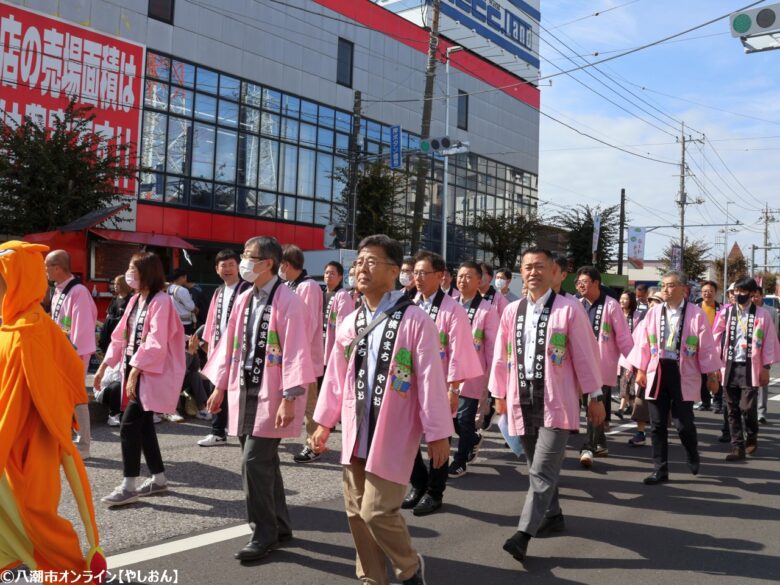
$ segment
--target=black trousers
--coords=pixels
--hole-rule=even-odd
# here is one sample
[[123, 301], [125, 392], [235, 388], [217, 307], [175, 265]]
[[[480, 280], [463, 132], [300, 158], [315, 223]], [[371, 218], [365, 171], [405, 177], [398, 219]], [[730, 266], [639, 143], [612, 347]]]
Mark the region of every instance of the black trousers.
[[[135, 400], [129, 401], [122, 417], [120, 428], [120, 435], [124, 477], [140, 477], [141, 454], [143, 454], [150, 472], [156, 474], [165, 472], [153, 418], [153, 412], [147, 411], [142, 406], [139, 393]], [[140, 391], [140, 384], [136, 391]]]
[[711, 407], [713, 398], [712, 395], [707, 388], [707, 380], [708, 376], [706, 374], [702, 374], [702, 380], [700, 394], [701, 401], [703, 406], [708, 408]]
[[[228, 413], [228, 398], [226, 392], [220, 408], [222, 410], [212, 417], [212, 434], [224, 438], [227, 436]], [[213, 390], [213, 385], [209, 383], [209, 387]]]
[[121, 398], [122, 394], [120, 382], [113, 382], [107, 386], [101, 396], [100, 403], [104, 404], [109, 409], [109, 415], [113, 416], [121, 414]]
[[[586, 451], [595, 452], [598, 448], [607, 448], [606, 430], [606, 426], [609, 420], [611, 410], [612, 386], [602, 386], [603, 400], [606, 415], [604, 422], [598, 426], [594, 426], [589, 418], [587, 418], [587, 428], [585, 440], [581, 448], [581, 452]], [[587, 416], [588, 399], [588, 395], [583, 395], [581, 401]]]
[[426, 492], [431, 495], [434, 499], [441, 500], [446, 487], [449, 468], [449, 459], [439, 468], [434, 468], [432, 462], [425, 464], [420, 447], [418, 449], [411, 476], [411, 484], [413, 488]]
[[736, 364], [732, 365], [731, 374], [725, 389], [726, 395], [728, 418], [728, 423], [732, 446], [736, 448], [744, 448], [746, 444], [755, 444], [758, 435], [757, 386], [747, 386], [746, 369], [746, 364]]
[[[652, 454], [654, 462], [655, 470], [668, 471], [668, 422], [670, 411], [681, 441], [686, 451], [688, 462], [698, 462], [699, 458], [696, 428], [694, 422], [693, 401], [683, 401], [679, 368], [679, 363], [675, 360], [661, 359], [656, 377], [656, 384], [659, 388], [655, 400], [646, 401], [649, 407], [651, 426]], [[660, 387], [658, 380], [660, 374]]]

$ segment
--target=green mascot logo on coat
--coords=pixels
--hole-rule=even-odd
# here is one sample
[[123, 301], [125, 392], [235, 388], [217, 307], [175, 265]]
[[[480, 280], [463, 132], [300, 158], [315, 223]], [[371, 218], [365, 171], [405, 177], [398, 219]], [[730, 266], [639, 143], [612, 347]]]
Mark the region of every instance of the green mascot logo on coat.
[[412, 359], [412, 353], [407, 349], [401, 347], [396, 354], [394, 359], [395, 365], [391, 379], [391, 388], [397, 392], [401, 397], [406, 398], [411, 385], [411, 377], [413, 372]]
[[611, 331], [612, 331], [611, 325], [607, 322], [603, 322], [601, 328], [601, 333], [600, 340], [605, 343], [609, 341]]
[[280, 367], [282, 364], [282, 350], [279, 337], [276, 331], [272, 330], [268, 332], [266, 352], [267, 356], [267, 363], [268, 367], [273, 367], [275, 366]]
[[480, 329], [476, 329], [473, 333], [473, 343], [476, 351], [479, 352], [481, 349], [484, 341], [485, 335], [484, 330]]
[[757, 328], [755, 332], [755, 341], [756, 347], [757, 349], [761, 349], [763, 345], [765, 336], [763, 329], [759, 328]]
[[699, 340], [698, 336], [691, 335], [686, 337], [684, 352], [686, 357], [691, 358], [695, 356], [698, 348]]
[[567, 336], [563, 333], [559, 332], [551, 333], [548, 350], [552, 364], [556, 366], [562, 366], [566, 356]]
[[440, 349], [440, 359], [443, 360], [446, 358], [446, 350], [449, 344], [449, 337], [447, 333], [443, 331], [439, 331]]

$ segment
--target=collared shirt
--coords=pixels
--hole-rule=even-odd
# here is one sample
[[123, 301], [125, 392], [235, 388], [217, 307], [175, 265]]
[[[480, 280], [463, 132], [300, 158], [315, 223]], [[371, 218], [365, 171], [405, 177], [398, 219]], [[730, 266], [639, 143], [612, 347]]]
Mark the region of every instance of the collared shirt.
[[470, 299], [467, 300], [462, 297], [464, 296], [458, 297], [458, 301], [465, 310], [468, 311], [471, 307], [473, 301], [476, 297], [476, 295]]
[[[367, 379], [367, 386], [366, 391], [370, 398], [373, 394], [373, 386], [379, 352], [384, 331], [384, 327], [380, 325], [373, 329], [367, 336], [367, 353], [366, 357]], [[371, 409], [369, 397], [369, 407], [364, 410], [362, 419], [359, 423], [358, 429], [357, 450], [355, 454], [358, 458], [366, 459], [368, 455], [369, 423], [369, 414]], [[375, 311], [371, 311], [366, 303], [365, 306], [367, 319], [366, 324], [367, 326], [378, 316], [398, 303], [405, 291], [401, 290], [385, 293]]]
[[605, 301], [606, 294], [602, 291], [597, 299], [592, 303], [586, 298], [582, 297], [591, 325], [591, 326], [595, 326], [595, 320], [597, 312], [597, 308], [599, 304], [599, 301]]
[[529, 295], [526, 309], [525, 322], [525, 327], [523, 332], [524, 346], [524, 360], [525, 374], [527, 379], [533, 378], [537, 328], [544, 307], [552, 293], [552, 289], [548, 289], [547, 292], [534, 302]]
[[416, 301], [418, 306], [427, 313], [429, 313], [432, 307], [433, 301], [436, 295], [435, 291], [434, 293], [427, 298], [420, 292], [416, 298]]
[[238, 280], [234, 285], [229, 285], [225, 284], [222, 292], [222, 296], [221, 300], [222, 306], [221, 318], [220, 323], [217, 324], [220, 334], [224, 333], [228, 320], [228, 307], [230, 303], [230, 300], [236, 289], [240, 284], [242, 280]]
[[[661, 332], [662, 338], [664, 345], [661, 349], [660, 354], [660, 359], [671, 359], [678, 360], [679, 356], [676, 350], [676, 335], [678, 331], [679, 324], [685, 302], [683, 301], [675, 308], [670, 307], [665, 301], [662, 306], [665, 307], [667, 317], [665, 330]], [[682, 335], [682, 330], [679, 334]]]

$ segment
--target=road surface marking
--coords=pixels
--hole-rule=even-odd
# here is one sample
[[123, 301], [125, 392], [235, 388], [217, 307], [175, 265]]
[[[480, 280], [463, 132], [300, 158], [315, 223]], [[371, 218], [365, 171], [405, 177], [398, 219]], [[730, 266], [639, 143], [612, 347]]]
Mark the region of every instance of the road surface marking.
[[626, 430], [636, 428], [636, 422], [629, 422], [631, 423], [622, 424], [608, 432], [604, 434], [608, 435], [613, 435], [618, 434]]

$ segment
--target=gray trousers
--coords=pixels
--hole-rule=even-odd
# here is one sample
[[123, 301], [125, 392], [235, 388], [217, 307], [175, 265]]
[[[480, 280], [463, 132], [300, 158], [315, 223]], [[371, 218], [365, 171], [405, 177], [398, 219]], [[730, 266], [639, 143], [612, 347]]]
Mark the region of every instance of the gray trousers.
[[253, 533], [252, 540], [260, 544], [276, 543], [280, 535], [288, 535], [292, 534], [286, 502], [278, 452], [280, 439], [264, 438], [243, 435], [239, 437], [242, 448], [242, 477], [247, 509], [247, 518]]
[[521, 436], [525, 452], [529, 462], [529, 487], [517, 529], [534, 537], [544, 517], [553, 517], [561, 512], [558, 497], [558, 486], [561, 467], [565, 457], [566, 443], [571, 432], [567, 430], [547, 428], [540, 428], [538, 437], [530, 436]]
[[766, 417], [767, 413], [768, 403], [768, 385], [758, 387], [758, 401], [757, 405], [758, 409], [758, 417]]

